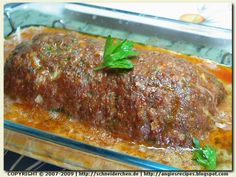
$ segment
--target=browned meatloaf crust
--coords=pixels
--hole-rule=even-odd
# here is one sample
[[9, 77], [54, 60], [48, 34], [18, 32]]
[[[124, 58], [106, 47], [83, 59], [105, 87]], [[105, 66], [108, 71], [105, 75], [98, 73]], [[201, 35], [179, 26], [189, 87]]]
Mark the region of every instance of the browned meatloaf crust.
[[68, 114], [74, 118], [97, 127], [102, 127], [114, 133], [120, 137], [129, 138], [140, 141], [144, 141], [160, 147], [171, 146], [183, 146], [187, 147], [192, 145], [192, 138], [196, 137], [200, 138], [206, 132], [212, 128], [213, 122], [211, 117], [215, 115], [217, 111], [216, 107], [224, 97], [226, 92], [222, 83], [202, 68], [190, 62], [176, 58], [172, 55], [149, 50], [139, 49], [140, 55], [132, 60], [135, 65], [134, 69], [130, 71], [93, 71], [101, 63], [104, 44], [104, 39], [81, 35], [71, 32], [63, 32], [61, 33], [43, 33], [36, 36], [30, 41], [23, 42], [12, 52], [5, 65], [4, 72], [4, 89], [5, 93], [13, 97], [18, 97], [33, 104], [39, 105], [46, 109], [56, 109], [61, 108]]

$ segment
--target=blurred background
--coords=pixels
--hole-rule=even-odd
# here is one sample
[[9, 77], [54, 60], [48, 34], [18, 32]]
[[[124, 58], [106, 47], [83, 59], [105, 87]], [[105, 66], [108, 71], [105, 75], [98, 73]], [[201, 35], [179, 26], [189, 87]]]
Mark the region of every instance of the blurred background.
[[232, 4], [228, 3], [172, 3], [142, 3], [138, 3], [122, 2], [124, 3], [118, 2], [112, 3], [86, 3], [93, 5], [117, 9], [140, 13], [172, 19], [195, 23], [199, 23], [204, 25], [218, 27], [228, 29], [232, 29]]

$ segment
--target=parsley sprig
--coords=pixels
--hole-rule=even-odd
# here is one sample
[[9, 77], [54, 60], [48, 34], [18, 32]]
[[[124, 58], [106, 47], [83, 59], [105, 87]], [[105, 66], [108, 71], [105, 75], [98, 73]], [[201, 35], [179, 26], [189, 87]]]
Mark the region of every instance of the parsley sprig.
[[125, 40], [121, 41], [118, 40], [115, 42], [110, 35], [107, 38], [104, 50], [103, 59], [103, 60], [100, 66], [96, 67], [95, 70], [99, 70], [107, 68], [110, 69], [132, 69], [134, 66], [132, 62], [127, 57], [136, 56], [139, 54], [137, 52], [133, 51], [133, 42]]
[[201, 147], [198, 139], [196, 138], [194, 138], [193, 141], [196, 150], [194, 151], [193, 158], [196, 162], [204, 167], [208, 170], [212, 170], [216, 169], [216, 150], [207, 145], [206, 144], [204, 148]]

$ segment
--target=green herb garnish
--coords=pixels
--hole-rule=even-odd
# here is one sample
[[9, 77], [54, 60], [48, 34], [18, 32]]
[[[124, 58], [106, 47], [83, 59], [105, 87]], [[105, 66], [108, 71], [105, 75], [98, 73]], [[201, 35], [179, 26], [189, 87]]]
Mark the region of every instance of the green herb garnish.
[[65, 112], [64, 109], [65, 108], [54, 108], [49, 110], [51, 112]]
[[212, 170], [216, 169], [216, 150], [207, 145], [206, 144], [204, 148], [201, 147], [198, 139], [196, 138], [194, 138], [193, 141], [194, 144], [196, 149], [193, 153], [194, 153], [193, 158], [196, 162], [204, 167], [208, 170]]
[[119, 41], [114, 42], [114, 41], [110, 35], [107, 38], [104, 50], [103, 59], [103, 61], [100, 66], [96, 67], [95, 70], [100, 70], [105, 68], [114, 69], [132, 69], [134, 66], [132, 62], [127, 57], [136, 56], [139, 54], [137, 52], [133, 51], [133, 42], [125, 40], [122, 41], [122, 42], [118, 40]]

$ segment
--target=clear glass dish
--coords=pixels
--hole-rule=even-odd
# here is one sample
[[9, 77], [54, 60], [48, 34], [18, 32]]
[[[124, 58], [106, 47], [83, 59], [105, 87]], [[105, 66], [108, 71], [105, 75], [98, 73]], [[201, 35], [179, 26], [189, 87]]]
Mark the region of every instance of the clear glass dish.
[[[104, 36], [110, 34], [114, 37], [123, 39], [126, 38], [136, 42], [160, 47], [172, 50], [189, 55], [193, 55], [212, 60], [218, 63], [230, 66], [232, 65], [232, 31], [224, 29], [192, 24], [163, 18], [117, 10], [78, 3], [50, 4], [22, 3], [24, 4], [9, 4], [5, 5], [4, 29], [4, 35], [6, 36], [15, 31], [27, 26], [38, 25], [60, 27], [72, 30], [95, 35]], [[129, 169], [133, 170], [144, 169], [167, 170], [178, 170], [178, 169], [152, 161], [146, 160], [106, 149], [100, 148], [33, 128], [12, 122], [4, 119], [4, 137], [5, 148], [35, 158], [52, 163], [65, 168], [72, 169]]]

